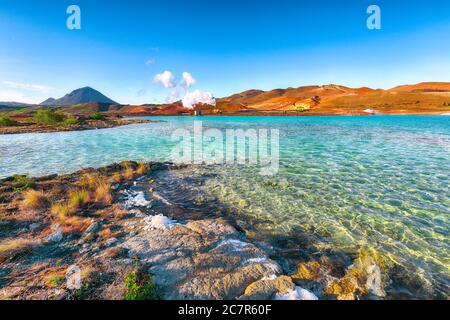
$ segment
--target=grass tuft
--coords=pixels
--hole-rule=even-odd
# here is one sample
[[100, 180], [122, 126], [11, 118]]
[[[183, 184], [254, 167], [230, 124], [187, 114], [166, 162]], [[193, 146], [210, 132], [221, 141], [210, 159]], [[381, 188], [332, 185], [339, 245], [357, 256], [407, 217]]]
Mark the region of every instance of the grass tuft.
[[91, 189], [91, 190], [95, 188], [98, 180], [100, 179], [99, 175], [95, 173], [88, 173], [86, 174], [85, 174], [79, 179], [78, 184], [79, 185], [84, 188]]
[[38, 209], [44, 209], [49, 203], [48, 199], [44, 192], [43, 191], [39, 191], [32, 189], [31, 189], [24, 192], [24, 198], [22, 202], [22, 203], [25, 208], [37, 210]]
[[148, 172], [149, 169], [147, 164], [143, 162], [140, 162], [137, 167], [136, 172], [137, 175], [141, 176]]
[[61, 219], [63, 219], [67, 217], [72, 215], [74, 213], [72, 209], [70, 208], [68, 204], [64, 203], [56, 203], [52, 205], [51, 209], [51, 213], [55, 216]]
[[75, 210], [80, 208], [89, 203], [90, 202], [90, 198], [89, 193], [87, 190], [83, 189], [76, 189], [78, 190], [73, 190], [69, 191], [69, 197], [68, 204], [70, 208]]
[[119, 172], [115, 172], [112, 176], [111, 181], [114, 183], [119, 183], [123, 181], [123, 178], [121, 173]]
[[95, 190], [95, 201], [101, 203], [105, 204], [103, 205], [108, 205], [112, 204], [112, 200], [113, 200], [111, 192], [111, 184], [105, 180], [98, 180], [97, 183]]
[[128, 165], [124, 168], [122, 175], [125, 180], [132, 180], [134, 177], [134, 171], [132, 167]]

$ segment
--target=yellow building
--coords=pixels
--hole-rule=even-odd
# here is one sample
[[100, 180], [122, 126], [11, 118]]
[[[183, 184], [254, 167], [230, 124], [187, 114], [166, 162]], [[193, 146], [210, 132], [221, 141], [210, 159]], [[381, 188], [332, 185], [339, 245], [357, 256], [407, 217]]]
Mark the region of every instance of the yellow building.
[[301, 112], [309, 111], [311, 108], [311, 104], [306, 102], [299, 102], [301, 101], [294, 103], [294, 111]]

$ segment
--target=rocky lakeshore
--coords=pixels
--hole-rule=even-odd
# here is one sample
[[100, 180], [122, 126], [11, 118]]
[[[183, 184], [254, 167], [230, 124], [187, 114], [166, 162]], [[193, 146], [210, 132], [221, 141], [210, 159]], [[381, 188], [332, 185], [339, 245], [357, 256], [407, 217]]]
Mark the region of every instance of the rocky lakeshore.
[[[73, 174], [38, 178], [16, 176], [0, 181], [0, 299], [88, 299], [183, 299], [284, 299], [288, 300], [353, 299], [359, 297], [380, 297], [384, 295], [379, 276], [379, 269], [372, 255], [360, 256], [346, 272], [333, 274], [333, 265], [325, 260], [298, 264], [298, 272], [288, 275], [263, 247], [247, 239], [245, 233], [231, 221], [221, 218], [199, 218], [175, 220], [154, 210], [154, 204], [169, 205], [155, 190], [154, 173], [163, 170], [178, 170], [170, 164], [124, 162], [99, 169], [85, 169]], [[144, 193], [136, 188], [137, 184], [146, 186], [149, 191]]]
[[24, 123], [19, 123], [13, 126], [0, 126], [0, 134], [12, 134], [35, 133], [61, 132], [72, 131], [78, 131], [93, 130], [110, 128], [134, 124], [146, 123], [155, 122], [150, 120], [133, 120], [117, 119], [109, 118], [111, 119], [97, 120], [83, 120], [78, 123], [69, 125], [59, 124], [46, 124]]

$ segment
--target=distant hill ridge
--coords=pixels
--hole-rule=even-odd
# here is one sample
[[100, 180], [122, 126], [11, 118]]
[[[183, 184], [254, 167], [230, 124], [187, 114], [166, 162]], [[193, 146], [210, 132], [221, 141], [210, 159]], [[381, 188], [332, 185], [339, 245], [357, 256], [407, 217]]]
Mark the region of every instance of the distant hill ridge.
[[90, 87], [85, 87], [83, 88], [77, 89], [68, 94], [63, 97], [58, 99], [50, 98], [41, 103], [40, 105], [45, 106], [71, 106], [79, 104], [88, 103], [95, 103], [114, 104], [118, 103], [109, 98], [104, 95], [98, 91]]
[[[295, 88], [275, 89], [266, 91], [254, 89], [248, 90], [225, 97], [217, 98], [215, 106], [203, 105], [198, 105], [194, 108], [204, 114], [250, 114], [254, 113], [283, 114], [326, 115], [364, 114], [369, 110], [374, 113], [385, 114], [444, 114], [450, 112], [450, 82], [423, 82], [416, 84], [401, 85], [390, 89], [374, 89], [366, 87], [353, 88], [335, 84], [302, 86]], [[184, 107], [180, 101], [165, 104], [121, 105], [89, 86], [75, 90], [59, 99], [50, 98], [38, 105], [28, 105], [30, 111], [41, 106], [59, 107], [69, 113], [79, 114], [97, 112], [105, 112], [118, 115], [167, 115], [188, 114], [194, 111]], [[0, 112], [17, 109], [20, 105], [27, 108], [26, 104], [14, 102], [0, 103]]]

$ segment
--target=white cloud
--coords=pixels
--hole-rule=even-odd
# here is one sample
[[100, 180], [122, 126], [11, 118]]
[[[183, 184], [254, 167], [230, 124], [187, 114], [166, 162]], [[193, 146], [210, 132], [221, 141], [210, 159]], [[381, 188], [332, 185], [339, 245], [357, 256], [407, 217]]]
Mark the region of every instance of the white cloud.
[[196, 83], [196, 79], [193, 77], [191, 73], [187, 72], [183, 72], [182, 76], [183, 80], [182, 79], [181, 85], [186, 88], [186, 89], [190, 87]]
[[199, 90], [195, 90], [195, 91], [186, 93], [182, 100], [183, 106], [186, 108], [192, 109], [197, 105], [201, 103], [215, 106], [216, 105], [216, 101], [211, 92], [204, 92]]
[[166, 88], [172, 88], [176, 86], [175, 79], [172, 73], [172, 72], [166, 70], [162, 73], [155, 75], [154, 80], [155, 83], [160, 83]]
[[46, 93], [52, 89], [52, 88], [46, 86], [33, 84], [24, 83], [20, 83], [11, 81], [2, 81], [2, 84], [14, 89], [18, 89], [27, 91], [31, 91], [43, 93]]

